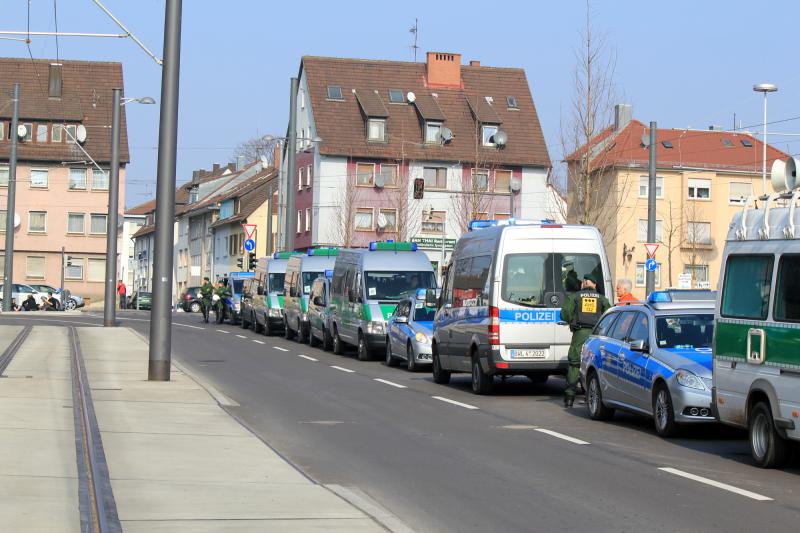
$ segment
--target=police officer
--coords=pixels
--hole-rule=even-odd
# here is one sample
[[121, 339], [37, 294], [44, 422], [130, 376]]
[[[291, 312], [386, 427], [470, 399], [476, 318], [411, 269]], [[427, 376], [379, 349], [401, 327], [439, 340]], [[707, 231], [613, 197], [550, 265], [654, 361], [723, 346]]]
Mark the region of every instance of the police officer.
[[204, 321], [206, 323], [208, 323], [209, 314], [212, 302], [212, 297], [214, 290], [214, 288], [210, 281], [209, 277], [204, 277], [204, 282], [200, 289], [201, 299], [201, 304]]
[[226, 300], [230, 299], [232, 296], [231, 290], [229, 289], [225, 280], [220, 280], [217, 284], [217, 286], [214, 292], [218, 297], [216, 304], [216, 309], [217, 323], [220, 324], [224, 321], [227, 304], [226, 305]]
[[561, 310], [561, 319], [568, 323], [573, 334], [568, 353], [568, 366], [564, 403], [565, 407], [570, 409], [573, 405], [580, 373], [580, 357], [581, 347], [604, 312], [611, 307], [609, 301], [597, 291], [597, 278], [593, 273], [584, 274], [580, 290], [569, 294]]

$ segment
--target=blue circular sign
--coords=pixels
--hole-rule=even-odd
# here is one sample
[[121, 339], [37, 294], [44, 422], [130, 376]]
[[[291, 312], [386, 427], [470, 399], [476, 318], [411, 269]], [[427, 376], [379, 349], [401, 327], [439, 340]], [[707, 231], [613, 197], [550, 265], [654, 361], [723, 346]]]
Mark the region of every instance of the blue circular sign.
[[252, 239], [246, 239], [244, 242], [244, 248], [247, 252], [251, 252], [255, 250], [256, 244], [254, 240]]
[[658, 265], [655, 259], [651, 258], [650, 258], [646, 260], [645, 265], [645, 266], [648, 271], [654, 271], [656, 270]]

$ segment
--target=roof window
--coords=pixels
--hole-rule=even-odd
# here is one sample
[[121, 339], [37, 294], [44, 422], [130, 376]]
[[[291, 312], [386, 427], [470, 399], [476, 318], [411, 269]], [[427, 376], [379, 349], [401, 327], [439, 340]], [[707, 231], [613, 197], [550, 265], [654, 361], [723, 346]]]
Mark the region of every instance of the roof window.
[[753, 143], [748, 139], [743, 139], [742, 138], [741, 143], [744, 147], [748, 147], [748, 148], [753, 146]]
[[507, 108], [510, 109], [519, 109], [516, 97], [512, 96], [508, 96], [506, 97], [507, 103]]
[[671, 141], [665, 140], [661, 142], [663, 143], [661, 144], [665, 147], [664, 148], [672, 149], [673, 148], [673, 144]]
[[335, 100], [343, 100], [342, 88], [339, 86], [335, 86], [329, 85], [327, 88], [327, 95], [328, 99]]
[[722, 143], [727, 147], [733, 147], [733, 144], [730, 139], [726, 138], [722, 138]]
[[404, 95], [402, 90], [398, 89], [389, 89], [389, 103], [404, 103], [405, 101]]

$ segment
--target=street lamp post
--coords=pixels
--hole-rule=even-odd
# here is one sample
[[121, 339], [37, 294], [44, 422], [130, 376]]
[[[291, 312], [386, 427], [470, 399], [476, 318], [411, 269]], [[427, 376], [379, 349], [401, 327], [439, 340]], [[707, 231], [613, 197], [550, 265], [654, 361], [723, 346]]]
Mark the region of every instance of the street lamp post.
[[765, 196], [767, 193], [766, 166], [767, 136], [767, 94], [771, 92], [775, 92], [779, 89], [776, 85], [767, 83], [753, 85], [753, 91], [763, 93], [763, 118], [762, 161], [762, 192]]
[[521, 179], [512, 177], [509, 184], [510, 194], [509, 218], [514, 220], [515, 216], [515, 197], [519, 192], [521, 188]]
[[7, 312], [11, 310], [12, 298], [14, 234], [15, 202], [17, 159], [19, 100], [19, 83], [15, 83], [13, 87], [12, 103], [13, 107], [10, 136], [11, 142], [7, 191], [6, 224], [4, 263], [3, 296], [2, 309]]

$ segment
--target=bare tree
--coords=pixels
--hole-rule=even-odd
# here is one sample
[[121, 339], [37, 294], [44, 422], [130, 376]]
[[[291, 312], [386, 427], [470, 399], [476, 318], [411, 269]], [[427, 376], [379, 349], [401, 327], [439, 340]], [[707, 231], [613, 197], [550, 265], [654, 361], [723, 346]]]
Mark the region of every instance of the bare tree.
[[685, 214], [686, 222], [685, 242], [683, 248], [686, 264], [690, 267], [692, 276], [691, 283], [691, 288], [696, 288], [698, 280], [696, 278], [697, 270], [697, 266], [701, 265], [708, 266], [708, 256], [712, 249], [711, 235], [709, 229], [708, 235], [704, 235], [701, 224], [707, 224], [703, 220], [703, 213], [698, 201], [686, 201], [684, 210]]
[[270, 166], [275, 166], [274, 156], [275, 152], [275, 147], [279, 140], [273, 138], [269, 140], [264, 137], [256, 137], [241, 142], [235, 147], [231, 161], [235, 163], [241, 156], [247, 162], [258, 161], [263, 155]]
[[684, 213], [673, 205], [672, 199], [667, 199], [667, 208], [665, 213], [666, 217], [663, 222], [662, 240], [658, 242], [666, 249], [667, 255], [668, 283], [670, 287], [674, 287], [673, 280], [673, 256], [674, 252], [684, 246], [686, 242], [686, 226], [684, 223]]
[[348, 171], [347, 175], [338, 191], [338, 197], [334, 203], [334, 215], [328, 230], [328, 241], [338, 246], [349, 247], [353, 245], [355, 233], [355, 217], [358, 203], [360, 196], [360, 191], [356, 184], [357, 180], [357, 176], [355, 171]]

